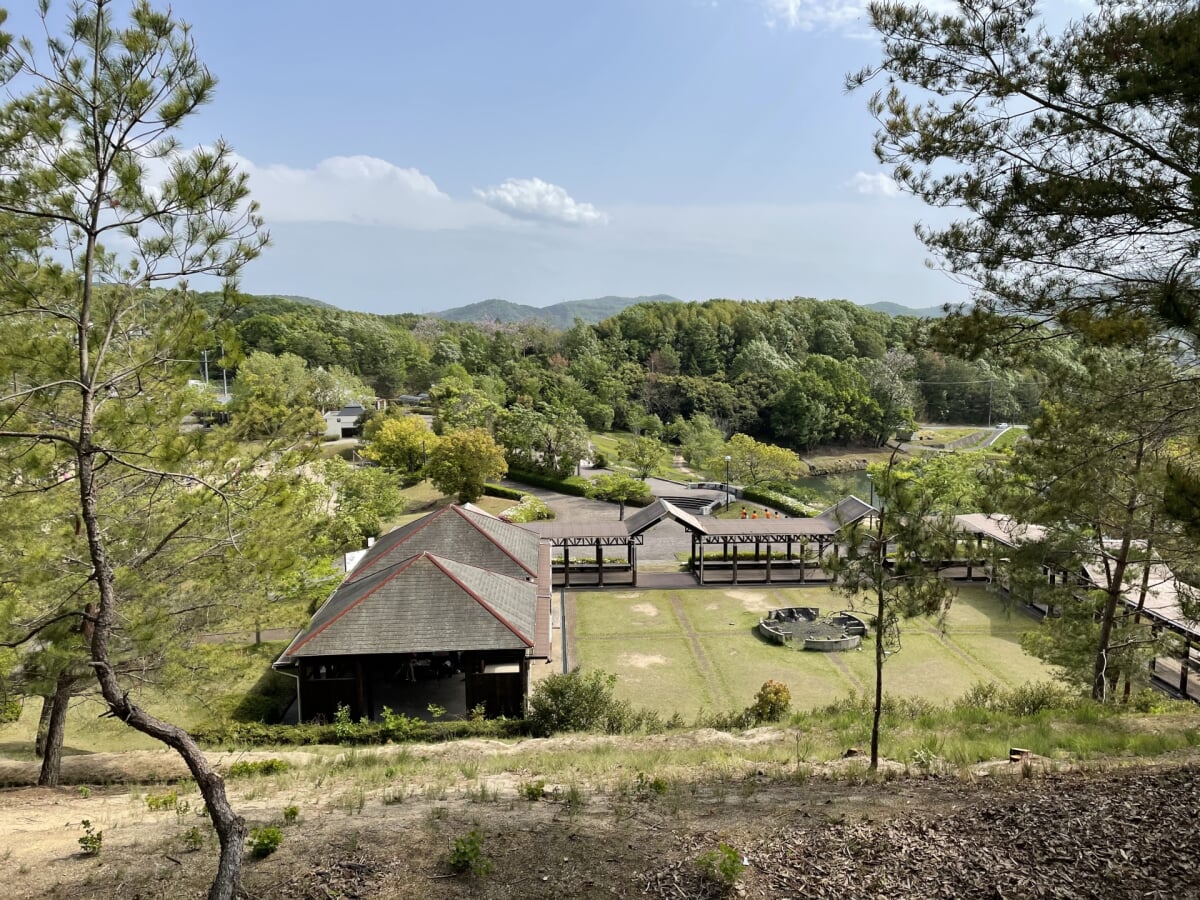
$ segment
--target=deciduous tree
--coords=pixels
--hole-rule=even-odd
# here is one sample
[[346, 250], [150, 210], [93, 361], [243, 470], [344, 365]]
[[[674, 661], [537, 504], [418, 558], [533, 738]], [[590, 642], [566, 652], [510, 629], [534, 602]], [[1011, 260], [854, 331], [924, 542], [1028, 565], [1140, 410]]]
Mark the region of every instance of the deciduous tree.
[[460, 503], [472, 502], [481, 496], [486, 482], [503, 476], [508, 471], [503, 449], [485, 429], [471, 428], [445, 434], [431, 455], [427, 469], [428, 477], [442, 493], [455, 495]]

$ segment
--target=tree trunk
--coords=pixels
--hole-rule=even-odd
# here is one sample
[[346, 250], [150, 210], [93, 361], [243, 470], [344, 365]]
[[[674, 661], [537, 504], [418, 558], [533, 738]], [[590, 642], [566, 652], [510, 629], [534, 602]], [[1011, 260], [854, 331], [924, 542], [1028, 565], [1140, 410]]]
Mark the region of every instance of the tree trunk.
[[76, 458], [82, 513], [99, 600], [91, 633], [91, 665], [95, 671], [104, 698], [112, 714], [131, 727], [169, 746], [180, 754], [196, 782], [205, 802], [220, 843], [218, 870], [208, 892], [208, 900], [235, 900], [240, 891], [240, 877], [247, 831], [245, 821], [229, 804], [221, 776], [216, 772], [192, 737], [181, 728], [151, 715], [129, 700], [128, 693], [123, 690], [111, 664], [107, 643], [117, 617], [117, 600], [113, 576], [100, 526], [95, 471], [95, 453], [87, 445], [94, 408], [91, 396], [85, 393], [83, 435]]
[[50, 707], [41, 769], [37, 785], [48, 787], [58, 787], [61, 774], [61, 761], [65, 730], [66, 718], [71, 691], [75, 678], [64, 672], [57, 679], [54, 695], [43, 705], [43, 714]]
[[1106, 699], [1110, 678], [1108, 671], [1108, 653], [1116, 611], [1121, 600], [1124, 577], [1128, 565], [1136, 514], [1140, 497], [1137, 480], [1143, 458], [1144, 441], [1139, 439], [1138, 447], [1130, 476], [1134, 479], [1125, 509], [1126, 514], [1120, 546], [1109, 580], [1101, 622], [1094, 668], [1091, 695], [1092, 699], [1102, 702]]
[[885, 594], [881, 582], [877, 592], [875, 659], [875, 690], [871, 742], [870, 770], [874, 771], [878, 769], [879, 751], [879, 741], [882, 705], [883, 675], [883, 668], [885, 660], [884, 643]]
[[41, 759], [44, 755], [48, 730], [53, 707], [53, 694], [42, 696], [42, 705], [35, 740], [35, 757]]

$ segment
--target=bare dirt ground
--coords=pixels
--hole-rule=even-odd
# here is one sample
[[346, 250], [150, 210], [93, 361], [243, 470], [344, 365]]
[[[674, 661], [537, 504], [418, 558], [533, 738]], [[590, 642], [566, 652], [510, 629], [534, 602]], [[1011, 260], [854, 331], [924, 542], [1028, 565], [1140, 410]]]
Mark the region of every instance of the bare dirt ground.
[[[912, 774], [891, 763], [884, 778], [868, 778], [859, 759], [813, 767], [799, 763], [768, 772], [751, 768], [703, 781], [616, 771], [593, 782], [548, 783], [538, 800], [521, 797], [523, 745], [472, 741], [435, 746], [346, 752], [341, 768], [332, 750], [237, 755], [288, 758], [295, 767], [289, 775], [230, 780], [231, 793], [252, 826], [279, 822], [286, 804], [301, 810], [278, 852], [262, 860], [246, 859], [246, 898], [601, 898], [705, 898], [722, 896], [722, 887], [699, 870], [699, 855], [727, 843], [746, 864], [730, 895], [757, 898], [1185, 898], [1200, 897], [1200, 870], [1194, 859], [1200, 840], [1200, 759], [1183, 757], [1159, 764], [1053, 771], [1004, 763], [941, 776]], [[170, 787], [108, 784], [172, 769], [169, 754], [132, 753], [75, 757], [73, 779], [88, 778], [90, 789], [13, 787], [0, 791], [0, 892], [12, 898], [190, 898], [203, 896], [215, 864], [216, 845], [193, 788], [177, 786], [181, 810], [149, 811], [145, 799]], [[453, 841], [477, 830], [492, 871], [483, 876], [453, 875], [446, 860]], [[429, 755], [462, 767], [456, 783], [387, 774], [384, 763]], [[560, 738], [537, 746], [586, 756], [608, 738]], [[86, 818], [105, 834], [99, 857], [81, 856], [79, 822]], [[696, 734], [679, 740], [737, 743], [777, 739], [765, 730], [740, 736]], [[512, 758], [503, 775], [477, 776], [471, 766], [494, 753]], [[203, 848], [189, 852], [183, 835], [193, 827], [203, 836]], [[2, 773], [12, 783], [26, 777], [14, 763]]]

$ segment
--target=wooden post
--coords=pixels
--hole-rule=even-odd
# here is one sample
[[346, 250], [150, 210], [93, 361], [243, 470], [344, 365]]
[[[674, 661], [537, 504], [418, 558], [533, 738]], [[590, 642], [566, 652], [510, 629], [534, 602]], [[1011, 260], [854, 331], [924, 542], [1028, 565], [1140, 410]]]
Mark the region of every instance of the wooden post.
[[598, 583], [599, 587], [604, 585], [603, 564], [603, 553], [601, 544], [598, 539], [595, 543], [595, 554], [597, 569]]
[[563, 549], [564, 581], [563, 586], [570, 588], [570, 569], [569, 544], [564, 544]]
[[1190, 635], [1185, 635], [1185, 644], [1181, 668], [1179, 686], [1179, 690], [1183, 698], [1187, 699], [1189, 697], [1188, 690], [1188, 680], [1192, 643]]
[[735, 544], [733, 552], [732, 563], [732, 583], [736, 585], [738, 582], [738, 544]]
[[769, 585], [772, 580], [771, 568], [772, 560], [771, 558], [772, 554], [772, 546], [769, 542], [766, 546], [766, 581]]

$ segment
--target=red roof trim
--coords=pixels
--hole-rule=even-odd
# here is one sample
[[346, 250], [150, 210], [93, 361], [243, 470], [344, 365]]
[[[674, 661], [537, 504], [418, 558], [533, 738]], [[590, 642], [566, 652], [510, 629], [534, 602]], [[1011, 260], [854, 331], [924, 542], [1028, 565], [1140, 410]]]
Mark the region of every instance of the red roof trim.
[[[533, 647], [535, 643], [522, 633], [490, 604], [469, 587], [447, 568], [439, 558], [430, 554], [423, 554], [449, 578], [496, 619], [529, 647]], [[497, 577], [506, 577], [502, 575]]]

